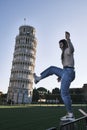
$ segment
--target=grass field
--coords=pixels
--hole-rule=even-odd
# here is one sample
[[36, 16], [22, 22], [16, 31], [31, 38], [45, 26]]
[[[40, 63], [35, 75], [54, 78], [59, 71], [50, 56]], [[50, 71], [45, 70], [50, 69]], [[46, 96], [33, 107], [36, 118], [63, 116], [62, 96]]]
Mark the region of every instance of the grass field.
[[[59, 126], [60, 121], [60, 117], [65, 115], [66, 113], [64, 106], [58, 106], [50, 105], [52, 106], [44, 105], [45, 106], [41, 105], [38, 106], [34, 105], [27, 105], [23, 106], [0, 106], [0, 130], [45, 130], [50, 127], [57, 126]], [[81, 108], [86, 110], [86, 106], [82, 106], [78, 105], [80, 106], [74, 106], [73, 108], [76, 119], [77, 118], [81, 116], [82, 116], [78, 110], [78, 108]]]

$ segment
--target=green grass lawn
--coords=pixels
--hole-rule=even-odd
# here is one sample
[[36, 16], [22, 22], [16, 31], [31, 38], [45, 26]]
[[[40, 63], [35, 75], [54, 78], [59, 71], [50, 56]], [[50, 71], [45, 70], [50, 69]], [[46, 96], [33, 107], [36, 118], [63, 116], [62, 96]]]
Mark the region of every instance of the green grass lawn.
[[[0, 107], [0, 130], [45, 130], [50, 127], [57, 126], [59, 126], [60, 121], [60, 117], [65, 115], [66, 113], [65, 108], [62, 106], [41, 106], [43, 105], [39, 106], [32, 105], [28, 106], [30, 105], [27, 105], [23, 106], [13, 106], [5, 107], [7, 106]], [[86, 107], [78, 106], [74, 106], [73, 108], [76, 118], [80, 117], [81, 116], [82, 116], [78, 110], [78, 108], [81, 108], [86, 109]]]

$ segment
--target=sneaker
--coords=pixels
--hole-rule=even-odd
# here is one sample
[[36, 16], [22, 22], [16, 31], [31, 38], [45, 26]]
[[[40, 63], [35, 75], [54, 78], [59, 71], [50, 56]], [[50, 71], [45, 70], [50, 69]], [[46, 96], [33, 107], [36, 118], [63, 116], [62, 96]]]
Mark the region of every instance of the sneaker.
[[75, 119], [73, 113], [66, 113], [68, 114], [60, 119], [62, 121], [74, 121]]
[[36, 75], [34, 72], [34, 80], [35, 84], [36, 84], [40, 81], [41, 77]]

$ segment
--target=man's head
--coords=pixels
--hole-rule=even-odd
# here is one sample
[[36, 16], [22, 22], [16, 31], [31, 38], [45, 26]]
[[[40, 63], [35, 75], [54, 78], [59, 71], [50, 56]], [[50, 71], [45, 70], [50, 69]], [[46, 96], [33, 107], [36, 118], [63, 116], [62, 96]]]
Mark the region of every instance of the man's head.
[[63, 39], [59, 41], [59, 47], [63, 50], [68, 47], [67, 42], [65, 39]]

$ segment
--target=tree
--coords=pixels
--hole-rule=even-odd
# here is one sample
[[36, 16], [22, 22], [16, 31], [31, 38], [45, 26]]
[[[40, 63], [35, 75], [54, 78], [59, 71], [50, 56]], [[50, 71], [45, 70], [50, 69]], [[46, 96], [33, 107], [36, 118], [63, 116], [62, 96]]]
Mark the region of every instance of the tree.
[[37, 102], [39, 98], [39, 93], [36, 88], [34, 89], [33, 90], [33, 96], [32, 100], [33, 102]]
[[55, 88], [52, 90], [52, 94], [59, 94], [60, 92], [59, 88]]
[[6, 101], [7, 97], [7, 94], [5, 94], [1, 93], [0, 96], [0, 104], [6, 104], [7, 103], [7, 99]]
[[40, 93], [43, 94], [47, 93], [47, 89], [43, 88], [45, 87], [40, 87], [36, 90]]

